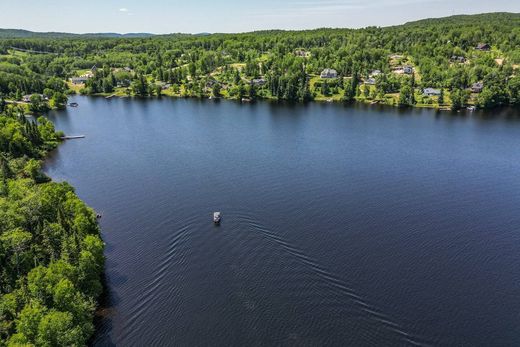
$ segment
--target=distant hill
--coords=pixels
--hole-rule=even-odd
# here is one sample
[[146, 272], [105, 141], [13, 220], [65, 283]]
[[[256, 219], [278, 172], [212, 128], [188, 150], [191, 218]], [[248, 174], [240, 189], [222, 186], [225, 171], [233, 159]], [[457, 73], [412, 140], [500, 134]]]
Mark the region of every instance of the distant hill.
[[[36, 32], [20, 29], [0, 29], [0, 39], [11, 38], [11, 39], [22, 38], [144, 38], [153, 37], [174, 38], [197, 37], [203, 37], [224, 34], [202, 32], [194, 34], [177, 33], [163, 34], [141, 33], [128, 33], [124, 34], [114, 33], [89, 33], [81, 34], [58, 32]], [[415, 27], [435, 25], [453, 27], [451, 26], [471, 25], [490, 22], [497, 23], [518, 23], [520, 26], [520, 13], [497, 12], [495, 13], [489, 13], [469, 15], [457, 15], [446, 17], [424, 19], [408, 22], [404, 24], [391, 26], [390, 28]], [[317, 29], [297, 30], [288, 30], [268, 29], [246, 33], [238, 33], [229, 35], [244, 34], [252, 34], [256, 35], [273, 34], [282, 34], [286, 32], [311, 32], [321, 30], [329, 30], [332, 28], [315, 28]], [[335, 30], [346, 30], [349, 28], [335, 28]], [[354, 31], [360, 29], [350, 29]]]
[[406, 26], [415, 26], [437, 24], [451, 25], [452, 24], [458, 25], [474, 23], [480, 21], [493, 21], [502, 22], [513, 21], [517, 22], [520, 21], [520, 13], [498, 12], [493, 13], [488, 13], [469, 15], [456, 15], [447, 17], [435, 18], [430, 18], [409, 22], [403, 25]]
[[113, 33], [90, 33], [80, 34], [57, 32], [35, 32], [26, 30], [18, 29], [0, 29], [0, 38], [141, 38], [152, 37], [156, 35], [149, 33], [129, 33], [125, 34]]

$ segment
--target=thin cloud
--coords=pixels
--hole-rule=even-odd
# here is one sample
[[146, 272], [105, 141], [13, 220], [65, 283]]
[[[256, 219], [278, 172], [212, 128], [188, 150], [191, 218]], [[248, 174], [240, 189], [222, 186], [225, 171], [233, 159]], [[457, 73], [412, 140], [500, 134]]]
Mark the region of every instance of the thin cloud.
[[128, 12], [130, 11], [126, 8], [120, 8], [119, 11], [122, 12]]

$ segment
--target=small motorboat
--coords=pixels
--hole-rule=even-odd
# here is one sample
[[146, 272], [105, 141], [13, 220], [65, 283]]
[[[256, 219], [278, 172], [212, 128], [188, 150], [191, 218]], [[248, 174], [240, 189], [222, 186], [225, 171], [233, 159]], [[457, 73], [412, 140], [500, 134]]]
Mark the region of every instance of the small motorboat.
[[71, 107], [78, 107], [79, 105], [79, 104], [75, 102], [72, 102], [68, 105]]
[[220, 224], [221, 220], [221, 213], [219, 212], [214, 212], [213, 215], [213, 220], [214, 224]]

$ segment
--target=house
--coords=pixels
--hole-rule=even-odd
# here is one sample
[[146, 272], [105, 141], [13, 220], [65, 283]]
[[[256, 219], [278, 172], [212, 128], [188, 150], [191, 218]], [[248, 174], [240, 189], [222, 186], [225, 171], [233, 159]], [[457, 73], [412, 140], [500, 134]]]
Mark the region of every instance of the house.
[[373, 70], [370, 74], [369, 76], [371, 77], [375, 77], [382, 74], [383, 73], [379, 70]]
[[266, 84], [268, 82], [263, 78], [257, 78], [259, 79], [255, 79], [251, 80], [251, 84], [255, 86], [262, 86]]
[[91, 72], [93, 73], [97, 70], [97, 66], [95, 65], [91, 68]]
[[79, 77], [85, 77], [83, 78], [89, 79], [94, 77], [94, 74], [90, 72], [88, 72], [84, 74]]
[[85, 82], [89, 79], [85, 77], [75, 77], [71, 78], [71, 80], [72, 84], [77, 85], [87, 83]]
[[432, 88], [425, 88], [423, 91], [423, 95], [426, 96], [430, 97], [435, 96], [440, 96], [441, 94], [441, 90]]
[[127, 79], [123, 79], [125, 80], [121, 80], [117, 81], [117, 87], [124, 88], [129, 87], [131, 85], [131, 81]]
[[481, 93], [484, 87], [483, 83], [481, 82], [477, 82], [472, 85], [470, 89], [472, 93]]
[[320, 75], [321, 78], [337, 78], [338, 75], [336, 70], [327, 68], [322, 71]]
[[43, 100], [48, 100], [48, 97], [42, 94], [28, 94], [30, 95], [25, 95], [22, 97], [22, 101], [27, 103], [31, 102], [31, 98], [33, 95], [37, 95], [38, 96]]
[[483, 51], [488, 51], [492, 48], [491, 47], [489, 44], [485, 43], [481, 43], [477, 45], [476, 50]]
[[413, 74], [414, 72], [414, 68], [411, 66], [404, 66], [403, 69], [403, 73], [406, 74]]
[[372, 77], [369, 78], [365, 80], [365, 84], [370, 85], [374, 85], [376, 84], [376, 80]]
[[466, 62], [466, 58], [462, 56], [452, 56], [450, 60], [453, 62], [460, 63], [462, 64]]
[[208, 79], [205, 85], [206, 88], [211, 88], [215, 85], [218, 84], [218, 81], [214, 79]]

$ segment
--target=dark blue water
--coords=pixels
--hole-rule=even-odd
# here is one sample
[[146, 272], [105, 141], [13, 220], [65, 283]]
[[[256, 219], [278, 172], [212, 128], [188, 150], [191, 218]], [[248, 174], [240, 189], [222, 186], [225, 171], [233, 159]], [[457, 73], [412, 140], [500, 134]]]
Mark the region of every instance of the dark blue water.
[[[510, 109], [489, 114], [454, 115], [426, 110], [401, 111], [389, 108], [347, 107], [332, 104], [284, 105], [261, 103], [246, 105], [224, 101], [103, 99], [76, 97], [79, 108], [50, 115], [58, 128], [71, 135], [86, 134], [86, 139], [66, 141], [48, 162], [46, 170], [56, 180], [68, 180], [84, 200], [103, 215], [101, 222], [106, 248], [107, 301], [93, 345], [119, 345], [232, 346], [267, 345], [321, 346], [326, 345], [417, 345], [520, 346], [520, 114]], [[212, 211], [223, 211], [222, 226], [212, 225]]]

